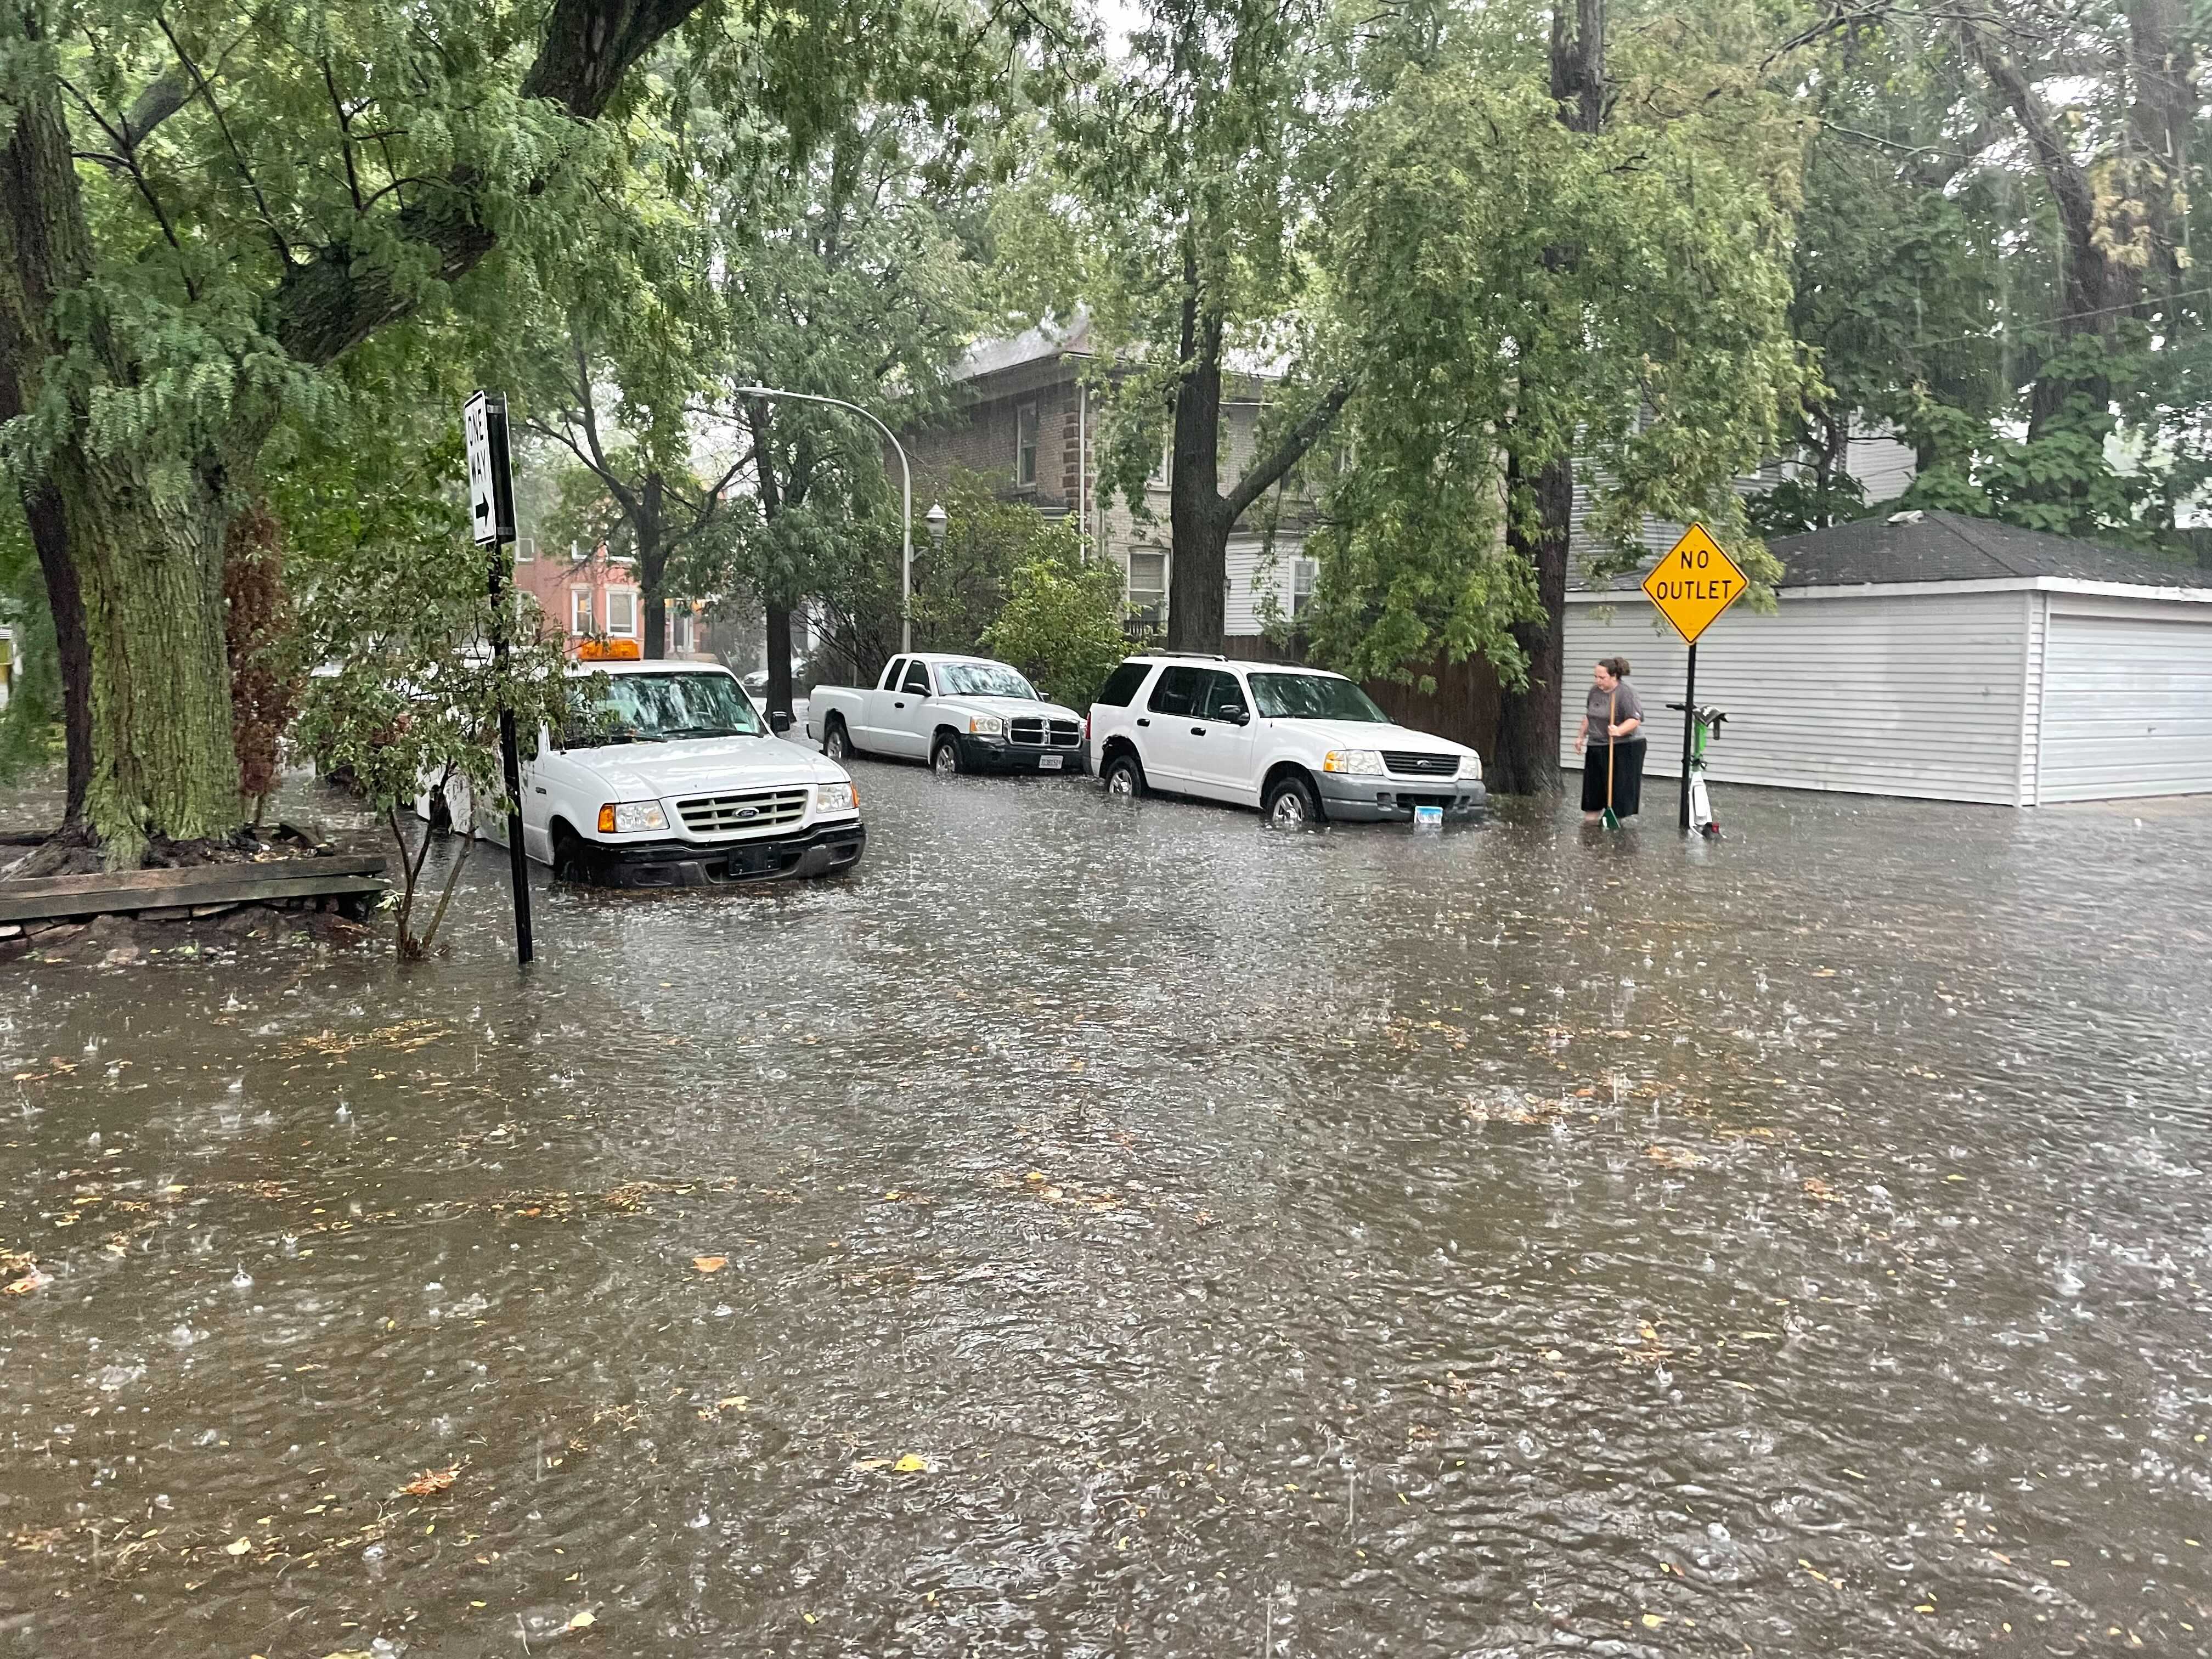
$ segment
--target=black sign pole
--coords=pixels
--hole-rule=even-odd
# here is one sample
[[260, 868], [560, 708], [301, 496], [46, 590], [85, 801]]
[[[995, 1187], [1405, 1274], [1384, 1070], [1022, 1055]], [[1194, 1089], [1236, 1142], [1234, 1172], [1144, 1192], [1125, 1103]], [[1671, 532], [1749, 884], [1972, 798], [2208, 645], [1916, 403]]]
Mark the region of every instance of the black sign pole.
[[[513, 618], [511, 554], [508, 550], [515, 538], [506, 402], [502, 392], [487, 395], [485, 416], [496, 532], [489, 572], [489, 594], [495, 609], [497, 630], [494, 635], [494, 657], [501, 672], [502, 687], [509, 653], [507, 629]], [[518, 965], [527, 965], [533, 958], [533, 945], [526, 858], [520, 804], [520, 781], [516, 723], [511, 702], [501, 709], [500, 724], [504, 786], [510, 803], [507, 825]]]
[[1696, 714], [1694, 690], [1697, 644], [1692, 641], [1687, 648], [1687, 669], [1684, 704], [1685, 720], [1680, 787], [1680, 827], [1685, 833], [1692, 830], [1691, 801], [1691, 770], [1692, 750], [1692, 733]]

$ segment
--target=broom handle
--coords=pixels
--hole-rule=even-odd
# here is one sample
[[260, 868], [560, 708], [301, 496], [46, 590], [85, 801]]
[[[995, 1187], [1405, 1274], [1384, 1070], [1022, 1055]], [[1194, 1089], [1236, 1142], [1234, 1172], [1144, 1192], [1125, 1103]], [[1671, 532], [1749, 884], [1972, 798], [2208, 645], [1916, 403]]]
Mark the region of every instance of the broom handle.
[[1614, 744], [1611, 729], [1612, 725], [1617, 722], [1617, 689], [1609, 699], [1607, 737], [1608, 766], [1607, 770], [1607, 805], [1608, 811], [1613, 807]]

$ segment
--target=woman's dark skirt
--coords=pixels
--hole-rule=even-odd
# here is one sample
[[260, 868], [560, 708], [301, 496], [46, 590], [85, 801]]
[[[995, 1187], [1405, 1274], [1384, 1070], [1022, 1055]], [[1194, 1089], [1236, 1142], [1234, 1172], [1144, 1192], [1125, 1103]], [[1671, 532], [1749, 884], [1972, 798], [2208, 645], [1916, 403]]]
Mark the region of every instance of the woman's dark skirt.
[[[1647, 744], [1641, 738], [1613, 744], [1612, 805], [1616, 815], [1623, 819], [1636, 816], [1639, 811], [1642, 781]], [[1601, 811], [1607, 804], [1607, 752], [1606, 747], [1593, 745], [1586, 749], [1583, 777], [1582, 810], [1587, 812]]]

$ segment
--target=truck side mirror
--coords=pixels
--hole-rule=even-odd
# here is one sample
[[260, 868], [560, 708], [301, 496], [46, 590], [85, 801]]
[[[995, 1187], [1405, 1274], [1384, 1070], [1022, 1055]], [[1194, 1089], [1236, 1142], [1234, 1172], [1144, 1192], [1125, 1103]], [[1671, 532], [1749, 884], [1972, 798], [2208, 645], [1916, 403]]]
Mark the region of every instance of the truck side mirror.
[[769, 723], [772, 732], [780, 737], [788, 732], [793, 726], [793, 717], [789, 712], [778, 709], [770, 711], [769, 717]]

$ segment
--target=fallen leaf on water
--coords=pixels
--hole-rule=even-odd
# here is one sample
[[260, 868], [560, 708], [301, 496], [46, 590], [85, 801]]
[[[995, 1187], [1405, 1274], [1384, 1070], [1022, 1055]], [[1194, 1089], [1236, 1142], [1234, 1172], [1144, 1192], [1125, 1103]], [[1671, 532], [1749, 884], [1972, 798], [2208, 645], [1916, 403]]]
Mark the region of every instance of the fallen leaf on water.
[[595, 1624], [595, 1616], [587, 1609], [578, 1612], [568, 1620], [565, 1628], [570, 1630], [586, 1628]]
[[1816, 1177], [1804, 1179], [1802, 1189], [1808, 1197], [1818, 1202], [1832, 1204], [1841, 1201], [1839, 1194], [1826, 1182]]
[[452, 1487], [462, 1467], [457, 1462], [441, 1468], [426, 1468], [413, 1480], [404, 1485], [396, 1495], [429, 1497], [446, 1492]]
[[909, 1453], [901, 1456], [892, 1466], [895, 1472], [904, 1474], [928, 1472], [931, 1467], [927, 1460], [918, 1455]]
[[1663, 1616], [1650, 1613], [1646, 1613], [1642, 1615], [1642, 1623], [1646, 1628], [1657, 1629], [1666, 1622]]
[[1664, 1167], [1683, 1169], [1697, 1167], [1704, 1161], [1698, 1155], [1685, 1149], [1654, 1144], [1644, 1148], [1644, 1156]]
[[233, 1556], [240, 1556], [249, 1552], [252, 1547], [252, 1540], [246, 1537], [240, 1537], [224, 1547], [224, 1553]]
[[710, 1274], [722, 1270], [727, 1264], [727, 1258], [720, 1255], [702, 1255], [692, 1258], [691, 1265], [702, 1274]]

